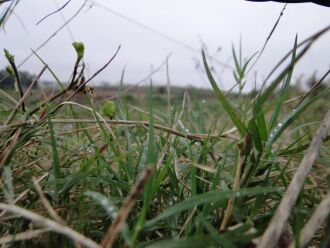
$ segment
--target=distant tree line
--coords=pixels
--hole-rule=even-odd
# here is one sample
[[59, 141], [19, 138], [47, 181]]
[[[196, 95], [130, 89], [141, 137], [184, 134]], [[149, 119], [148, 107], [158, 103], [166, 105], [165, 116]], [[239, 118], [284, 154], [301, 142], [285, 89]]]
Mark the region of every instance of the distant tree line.
[[[14, 89], [15, 87], [15, 83], [16, 79], [12, 76], [4, 69], [0, 70], [0, 88], [5, 90]], [[23, 88], [27, 88], [32, 82], [35, 78], [35, 75], [33, 75], [28, 72], [24, 71], [20, 71], [19, 74], [20, 81], [22, 85]]]

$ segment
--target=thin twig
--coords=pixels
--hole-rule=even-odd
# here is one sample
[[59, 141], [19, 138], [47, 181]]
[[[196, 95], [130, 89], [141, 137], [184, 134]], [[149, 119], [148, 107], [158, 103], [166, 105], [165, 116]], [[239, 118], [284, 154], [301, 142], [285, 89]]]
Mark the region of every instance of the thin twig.
[[191, 225], [191, 221], [195, 215], [197, 210], [197, 209], [196, 205], [192, 210], [191, 212], [187, 218], [185, 222], [179, 232], [178, 237], [182, 237], [182, 235], [189, 225], [190, 223]]
[[39, 21], [35, 24], [37, 25], [41, 23], [41, 22], [50, 16], [58, 12], [59, 12], [67, 6], [71, 1], [72, 0], [68, 0], [67, 2], [58, 9], [53, 12], [52, 12], [48, 14]]
[[18, 140], [19, 136], [21, 132], [21, 130], [19, 127], [13, 134], [0, 155], [0, 169], [4, 166], [6, 161], [10, 154], [12, 150], [15, 146]]
[[66, 225], [65, 221], [58, 215], [49, 202], [42, 191], [42, 190], [39, 184], [35, 178], [34, 177], [32, 178], [33, 184], [36, 190], [40, 197], [40, 199], [43, 205], [46, 209], [50, 216], [52, 218], [58, 223], [64, 225]]
[[150, 167], [145, 170], [144, 171], [130, 193], [125, 200], [122, 206], [118, 212], [117, 216], [114, 220], [112, 224], [109, 228], [101, 243], [103, 248], [108, 248], [112, 247], [113, 243], [115, 240], [117, 235], [120, 231], [126, 220], [129, 213], [131, 209], [134, 205], [139, 196], [143, 190], [144, 186], [151, 175], [154, 169], [153, 167]]
[[[241, 184], [241, 177], [243, 173], [244, 166], [252, 148], [252, 142], [253, 142], [251, 133], [247, 133], [242, 144], [241, 142], [239, 145], [240, 152], [239, 153], [239, 157], [237, 165], [236, 173], [232, 189], [234, 191], [238, 190]], [[224, 217], [221, 223], [220, 230], [221, 231], [225, 230], [228, 223], [229, 223], [234, 207], [235, 201], [235, 197], [231, 197], [228, 202]]]
[[330, 131], [330, 110], [325, 117], [323, 122], [313, 139], [290, 184], [274, 215], [262, 237], [261, 237], [257, 248], [270, 248], [275, 247], [281, 235], [285, 225], [289, 217], [291, 210], [294, 205], [306, 179], [318, 155], [321, 145], [324, 141]]
[[295, 109], [312, 93], [316, 91], [321, 85], [323, 82], [327, 77], [330, 73], [330, 69], [328, 69], [328, 70], [317, 83], [313, 85], [311, 89], [306, 93], [304, 94], [300, 100], [296, 105], [294, 108]]
[[[119, 46], [114, 55], [111, 57], [109, 61], [96, 72], [87, 80], [83, 83], [79, 85], [71, 95], [65, 99], [65, 101], [69, 101], [70, 100], [83, 89], [86, 85], [88, 83], [93, 79], [111, 63], [114, 59], [118, 53], [120, 49], [120, 46]], [[71, 89], [67, 88], [58, 93], [47, 101], [47, 103], [52, 102], [58, 98], [66, 94], [66, 93]], [[52, 111], [38, 121], [38, 123], [43, 123], [44, 120], [50, 115], [52, 115], [62, 107], [62, 104], [57, 105]], [[35, 113], [40, 109], [46, 105], [46, 103], [40, 104], [42, 105], [29, 112], [30, 116]], [[0, 131], [1, 133], [3, 127], [0, 126]]]
[[[13, 104], [17, 104], [18, 101], [9, 94], [4, 90], [0, 89], [0, 94], [4, 97], [11, 101]], [[2, 81], [0, 78], [0, 82]]]
[[44, 233], [47, 232], [51, 231], [51, 229], [47, 228], [43, 228], [45, 229], [31, 230], [24, 232], [19, 233], [12, 235], [8, 235], [1, 238], [0, 239], [0, 244], [3, 245], [14, 242], [15, 241], [21, 241], [35, 238]]
[[261, 50], [256, 59], [248, 70], [247, 73], [247, 74], [252, 70], [259, 60], [263, 54], [267, 46], [277, 27], [280, 21], [281, 20], [285, 10], [287, 6], [287, 4], [285, 4], [281, 11], [279, 16], [278, 17], [267, 38]]
[[[89, 0], [85, 0], [77, 11], [64, 23], [56, 30], [41, 44], [35, 49], [33, 50], [36, 52], [43, 48], [46, 44], [47, 45], [50, 40], [51, 40], [64, 28], [73, 20], [74, 20], [83, 9], [87, 3], [88, 1]], [[28, 61], [34, 54], [34, 52], [31, 52], [28, 56], [23, 59], [18, 66], [18, 68], [20, 67]]]
[[[237, 129], [231, 129], [221, 134], [198, 134], [184, 133], [174, 129], [158, 124], [154, 124], [154, 128], [174, 135], [192, 140], [200, 141], [201, 140], [210, 139], [223, 138], [235, 140], [239, 140], [240, 139], [233, 134]], [[126, 120], [105, 120], [105, 122], [111, 125], [116, 126], [126, 126], [141, 127], [145, 127], [149, 125], [149, 121]], [[78, 123], [93, 124], [98, 123], [96, 120], [82, 119], [52, 119], [52, 123]], [[35, 124], [35, 121], [24, 121], [26, 122], [17, 123], [9, 125], [0, 126], [0, 134], [9, 131], [16, 128]], [[75, 131], [81, 131], [80, 129]], [[67, 133], [62, 133], [65, 134]]]
[[42, 75], [46, 69], [48, 67], [44, 66], [33, 82], [32, 82], [28, 88], [25, 92], [24, 94], [16, 105], [11, 114], [6, 123], [8, 125], [14, 118], [17, 112], [21, 105], [23, 105], [25, 100], [29, 95], [31, 91], [35, 85], [39, 80]]
[[[46, 209], [50, 216], [51, 217], [58, 223], [65, 226], [68, 226], [65, 220], [60, 217], [53, 208], [52, 206], [45, 196], [41, 188], [41, 187], [35, 178], [33, 176], [32, 180], [35, 188], [40, 197], [41, 201], [43, 205]], [[81, 248], [80, 244], [79, 244], [75, 241], [74, 240], [74, 244], [76, 248]]]
[[[212, 139], [220, 137], [221, 138], [225, 138], [238, 140], [238, 138], [233, 135], [231, 130], [220, 135], [218, 134], [211, 135], [209, 134], [189, 134], [181, 132], [175, 129], [170, 128], [159, 124], [154, 124], [154, 128], [160, 130], [173, 134], [180, 137], [186, 138], [192, 140], [197, 140]], [[148, 121], [123, 120], [106, 120], [106, 123], [116, 126], [138, 126], [145, 127], [149, 125]], [[80, 119], [52, 119], [52, 123], [89, 123], [93, 124], [98, 122], [96, 120]]]
[[[19, 202], [19, 201], [25, 197], [30, 190], [31, 189], [28, 189], [19, 194], [17, 198], [13, 201], [13, 204], [15, 204]], [[37, 179], [36, 182], [38, 183], [45, 179], [49, 174], [48, 172], [46, 173]], [[4, 211], [0, 213], [0, 218], [7, 213], [5, 212], [7, 211]]]
[[62, 234], [70, 239], [90, 248], [100, 248], [100, 246], [92, 240], [79, 233], [72, 229], [68, 227], [55, 222], [55, 221], [48, 219], [42, 216], [17, 206], [8, 204], [0, 203], [0, 209], [13, 213], [30, 220], [41, 225], [51, 229], [52, 232], [56, 232], [57, 233]]
[[330, 191], [325, 198], [321, 202], [312, 216], [301, 231], [300, 234], [299, 244], [298, 246], [293, 242], [289, 247], [289, 248], [302, 247], [306, 247], [308, 244], [312, 239], [315, 233], [320, 227], [327, 219], [330, 213]]
[[120, 50], [121, 46], [119, 45], [115, 53], [108, 61], [108, 62], [97, 71], [88, 79], [77, 88], [73, 94], [69, 96], [66, 100], [67, 101], [71, 100], [71, 98], [77, 94], [80, 90], [84, 88], [86, 84], [90, 82], [92, 80], [110, 64], [116, 57]]
[[[297, 45], [296, 49], [300, 48], [301, 47], [306, 44], [307, 44], [306, 47], [308, 48], [322, 36], [330, 30], [330, 25], [327, 26], [316, 33], [307, 38], [298, 44]], [[272, 71], [268, 74], [263, 83], [264, 86], [266, 83], [271, 77], [274, 73], [287, 58], [291, 56], [294, 49], [292, 49], [287, 52], [287, 53], [274, 67]], [[297, 57], [296, 58], [295, 64], [301, 59]], [[304, 54], [306, 52], [305, 50]]]
[[86, 109], [90, 111], [97, 116], [94, 117], [97, 118], [101, 121], [99, 121], [95, 120], [95, 123], [103, 123], [108, 130], [112, 137], [113, 141], [116, 141], [118, 149], [122, 154], [123, 152], [121, 149], [120, 145], [116, 136], [109, 124], [107, 122], [105, 118], [99, 113], [95, 111], [91, 108], [84, 105], [73, 102], [63, 102], [59, 104], [59, 108], [60, 107], [67, 104], [74, 105], [76, 105], [82, 108]]

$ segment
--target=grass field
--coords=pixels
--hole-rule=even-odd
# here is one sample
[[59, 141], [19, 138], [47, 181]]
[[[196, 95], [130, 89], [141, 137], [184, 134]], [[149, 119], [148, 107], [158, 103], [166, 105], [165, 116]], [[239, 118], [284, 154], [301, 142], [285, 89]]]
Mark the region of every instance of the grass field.
[[[329, 209], [325, 208], [321, 215], [317, 209], [320, 202], [329, 205], [330, 160], [329, 134], [322, 129], [316, 136], [318, 128], [323, 124], [329, 131], [329, 117], [322, 123], [330, 104], [328, 100], [329, 86], [324, 83], [329, 72], [308, 91], [300, 91], [291, 86], [294, 66], [318, 37], [314, 35], [311, 39], [301, 43], [295, 42], [291, 50], [269, 78], [265, 80], [263, 89], [253, 94], [243, 94], [245, 75], [249, 62], [235, 59], [237, 84], [241, 90], [233, 92], [224, 92], [219, 89], [207, 64], [207, 56], [203, 55], [205, 70], [213, 90], [171, 88], [170, 86], [130, 88], [126, 86], [106, 89], [91, 89], [87, 85], [101, 70], [88, 79], [84, 79], [84, 69], [81, 65], [84, 52], [82, 43], [74, 43], [77, 54], [77, 60], [70, 85], [62, 85], [51, 68], [45, 66], [40, 75], [47, 70], [51, 72], [59, 86], [58, 91], [21, 89], [16, 92], [1, 91], [0, 110], [0, 166], [1, 172], [0, 243], [12, 247], [254, 247], [257, 242], [270, 242], [264, 234], [267, 226], [282, 229], [278, 236], [280, 247], [286, 247], [294, 242], [319, 247], [328, 247], [330, 234]], [[271, 221], [281, 201], [290, 201], [283, 210], [287, 215], [287, 219], [281, 215]], [[11, 73], [19, 83], [15, 60], [7, 53]], [[309, 226], [305, 223], [315, 214], [321, 225]], [[290, 189], [294, 174], [303, 171], [307, 173], [307, 177], [300, 176]], [[306, 154], [311, 163], [301, 162]], [[306, 240], [306, 232], [313, 236]]]

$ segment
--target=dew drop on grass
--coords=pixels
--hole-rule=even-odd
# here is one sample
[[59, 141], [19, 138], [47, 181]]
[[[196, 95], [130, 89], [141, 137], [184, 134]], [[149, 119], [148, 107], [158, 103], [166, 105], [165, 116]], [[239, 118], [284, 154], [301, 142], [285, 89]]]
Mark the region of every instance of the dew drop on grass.
[[91, 153], [89, 154], [95, 153], [95, 148], [93, 144], [88, 144], [87, 143], [86, 148], [87, 153]]
[[279, 131], [283, 126], [283, 124], [282, 123], [278, 123], [274, 129], [272, 131], [269, 136], [270, 139], [273, 139], [274, 137]]
[[181, 120], [178, 120], [178, 124], [181, 129], [185, 129], [185, 128]]
[[183, 132], [188, 133], [189, 133], [189, 129], [185, 127], [182, 121], [180, 120], [178, 120], [178, 123], [179, 127]]
[[106, 200], [105, 198], [101, 200], [101, 204], [104, 205], [108, 205], [108, 203], [107, 198]]
[[67, 124], [65, 125], [64, 126], [64, 131], [71, 131], [73, 129], [73, 125], [71, 124]]

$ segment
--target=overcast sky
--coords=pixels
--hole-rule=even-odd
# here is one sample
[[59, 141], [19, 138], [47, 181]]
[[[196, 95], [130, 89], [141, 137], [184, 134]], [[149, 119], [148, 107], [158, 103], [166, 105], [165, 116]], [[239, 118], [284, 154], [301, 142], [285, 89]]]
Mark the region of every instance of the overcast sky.
[[[231, 45], [238, 46], [241, 38], [242, 42], [243, 58], [247, 58], [260, 50], [284, 5], [270, 2], [260, 3], [253, 3], [240, 0], [96, 0], [94, 5], [90, 3], [68, 26], [71, 32], [67, 29], [62, 30], [44, 47], [38, 53], [57, 73], [64, 82], [69, 79], [75, 60], [75, 53], [71, 46], [72, 40], [81, 41], [85, 44], [86, 55], [85, 59], [89, 76], [100, 67], [112, 56], [120, 44], [121, 49], [117, 57], [110, 67], [97, 77], [96, 81], [108, 81], [114, 83], [119, 81], [122, 70], [126, 67], [125, 82], [135, 83], [149, 74], [152, 69], [158, 67], [170, 53], [169, 68], [171, 83], [179, 85], [194, 85], [200, 87], [208, 87], [208, 82], [195, 66], [201, 58], [200, 50], [203, 42], [210, 54], [214, 54], [218, 60], [233, 65], [231, 57]], [[13, 15], [1, 33], [0, 49], [7, 48], [15, 57], [18, 64], [30, 53], [30, 48], [35, 49], [41, 44], [63, 24], [63, 17], [69, 19], [85, 0], [72, 0], [62, 12], [51, 16], [38, 25], [35, 24], [43, 17], [64, 4], [68, 0], [21, 0]], [[254, 72], [258, 71], [256, 84], [260, 84], [262, 79], [286, 52], [293, 46], [295, 35], [301, 40], [330, 24], [330, 9], [312, 4], [293, 4], [288, 6], [280, 23], [261, 59], [249, 76], [250, 86], [254, 80]], [[330, 34], [326, 34], [313, 48], [298, 66], [295, 72], [295, 78], [305, 75], [310, 75], [315, 71], [323, 73], [330, 67]], [[230, 88], [234, 82], [231, 71], [216, 64], [221, 87]], [[43, 65], [35, 58], [31, 58], [21, 68], [38, 74]], [[160, 83], [166, 82], [166, 70], [164, 66], [160, 71], [153, 76], [153, 81]], [[1, 68], [7, 64], [2, 55], [0, 61]], [[151, 32], [151, 28], [159, 33]], [[2, 9], [7, 5], [3, 3]]]

